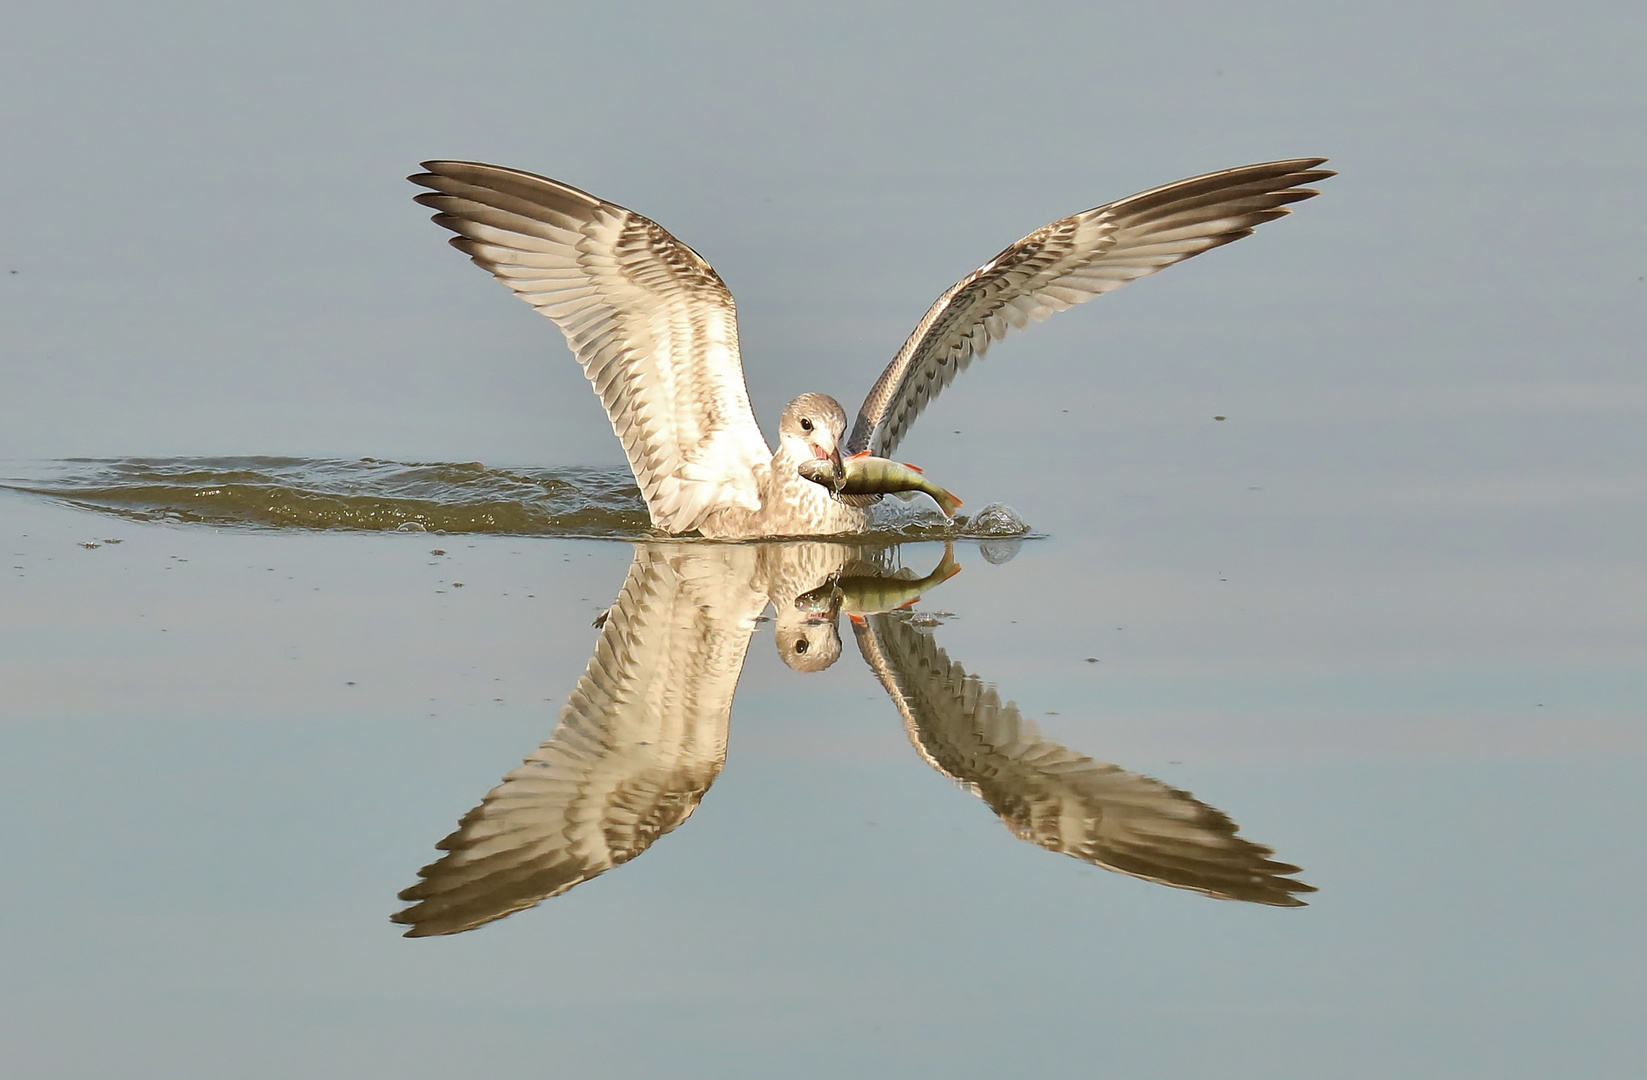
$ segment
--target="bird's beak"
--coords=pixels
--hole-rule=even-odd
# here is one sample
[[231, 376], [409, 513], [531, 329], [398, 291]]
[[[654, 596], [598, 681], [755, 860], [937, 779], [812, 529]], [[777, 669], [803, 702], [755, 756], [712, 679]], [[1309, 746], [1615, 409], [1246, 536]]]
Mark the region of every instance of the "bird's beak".
[[827, 430], [820, 430], [811, 444], [812, 450], [815, 457], [828, 460], [831, 465], [833, 477], [837, 485], [844, 480], [845, 472], [838, 444]]

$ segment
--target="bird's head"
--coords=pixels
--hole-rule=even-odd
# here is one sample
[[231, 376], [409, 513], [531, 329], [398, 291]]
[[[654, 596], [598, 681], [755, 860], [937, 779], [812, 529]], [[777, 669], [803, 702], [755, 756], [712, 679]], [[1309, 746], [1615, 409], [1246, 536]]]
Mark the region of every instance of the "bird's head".
[[779, 444], [791, 459], [798, 462], [813, 458], [829, 460], [838, 481], [844, 474], [839, 447], [847, 426], [847, 417], [841, 405], [831, 396], [815, 393], [808, 393], [795, 398], [786, 407], [779, 421]]
[[791, 607], [777, 610], [775, 622], [775, 642], [783, 662], [793, 670], [804, 673], [819, 672], [831, 666], [841, 657], [842, 643], [834, 616], [820, 617], [807, 615]]

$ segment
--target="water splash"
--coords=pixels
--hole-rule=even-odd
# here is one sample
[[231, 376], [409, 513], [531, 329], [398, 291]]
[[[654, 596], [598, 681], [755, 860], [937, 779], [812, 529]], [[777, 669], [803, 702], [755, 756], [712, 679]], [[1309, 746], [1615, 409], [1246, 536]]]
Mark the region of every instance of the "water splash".
[[967, 536], [983, 538], [1022, 538], [1030, 532], [1029, 526], [1013, 508], [1003, 503], [995, 502], [986, 506], [970, 518], [962, 519]]
[[542, 535], [576, 538], [642, 538], [652, 534], [644, 504], [628, 470], [595, 468], [499, 469], [476, 463], [403, 463], [368, 458], [356, 460], [236, 457], [152, 459], [73, 459], [49, 464], [38, 477], [6, 481], [4, 485], [132, 519], [277, 529], [383, 531], [424, 529], [431, 532]]
[[[127, 519], [267, 529], [481, 533], [584, 539], [655, 539], [640, 492], [626, 468], [504, 469], [476, 463], [407, 463], [375, 459], [308, 459], [277, 457], [172, 458], [72, 459], [38, 464], [24, 476], [0, 481], [0, 487], [51, 497], [82, 508], [111, 513]], [[1001, 521], [997, 503], [968, 519], [947, 522], [936, 510], [885, 499], [882, 519], [864, 541], [1008, 537], [1029, 532], [1016, 513]]]

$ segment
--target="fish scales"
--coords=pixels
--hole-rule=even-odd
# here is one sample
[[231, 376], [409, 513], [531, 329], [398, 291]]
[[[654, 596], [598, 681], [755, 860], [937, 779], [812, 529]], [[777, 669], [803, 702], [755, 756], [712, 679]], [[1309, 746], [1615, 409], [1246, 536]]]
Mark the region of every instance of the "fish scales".
[[837, 477], [831, 462], [825, 459], [803, 462], [797, 467], [801, 476], [838, 494], [865, 495], [915, 491], [927, 494], [935, 500], [946, 517], [953, 518], [962, 501], [927, 478], [919, 468], [865, 452], [843, 459], [841, 463], [842, 473]]

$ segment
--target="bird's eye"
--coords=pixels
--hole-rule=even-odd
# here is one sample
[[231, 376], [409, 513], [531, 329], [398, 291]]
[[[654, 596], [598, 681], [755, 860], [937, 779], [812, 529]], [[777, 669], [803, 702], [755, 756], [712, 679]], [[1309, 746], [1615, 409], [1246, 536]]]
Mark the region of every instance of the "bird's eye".
[[808, 641], [804, 639], [800, 639], [795, 642], [794, 647], [795, 654], [804, 654], [807, 650], [809, 645]]
[[813, 430], [814, 426], [812, 421], [808, 418], [802, 418], [800, 422], [802, 429], [809, 432]]

